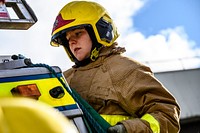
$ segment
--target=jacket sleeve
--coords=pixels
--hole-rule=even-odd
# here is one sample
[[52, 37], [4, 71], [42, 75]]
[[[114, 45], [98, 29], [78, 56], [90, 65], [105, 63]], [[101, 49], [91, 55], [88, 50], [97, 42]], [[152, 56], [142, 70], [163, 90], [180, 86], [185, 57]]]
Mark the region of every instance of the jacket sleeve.
[[143, 66], [131, 71], [128, 76], [119, 82], [118, 83], [118, 87], [124, 88], [122, 89], [118, 88], [117, 90], [119, 90], [118, 94], [119, 100], [120, 98], [122, 108], [128, 112], [128, 113], [137, 118], [122, 121], [128, 133], [139, 133], [143, 132], [148, 133], [164, 133], [168, 132], [171, 133], [175, 133], [179, 132], [180, 127], [179, 125], [179, 121], [180, 109], [177, 103], [175, 98], [170, 93], [153, 75], [151, 71], [148, 67]]

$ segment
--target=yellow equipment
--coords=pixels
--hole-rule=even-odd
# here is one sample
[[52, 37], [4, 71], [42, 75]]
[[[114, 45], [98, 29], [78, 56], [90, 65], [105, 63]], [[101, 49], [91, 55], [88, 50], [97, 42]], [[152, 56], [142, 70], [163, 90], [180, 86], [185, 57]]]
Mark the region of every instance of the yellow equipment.
[[19, 97], [21, 98], [0, 98], [0, 133], [52, 133], [78, 133], [78, 132], [73, 124], [67, 119], [57, 111], [52, 108], [46, 104], [33, 100], [29, 98], [23, 98]]

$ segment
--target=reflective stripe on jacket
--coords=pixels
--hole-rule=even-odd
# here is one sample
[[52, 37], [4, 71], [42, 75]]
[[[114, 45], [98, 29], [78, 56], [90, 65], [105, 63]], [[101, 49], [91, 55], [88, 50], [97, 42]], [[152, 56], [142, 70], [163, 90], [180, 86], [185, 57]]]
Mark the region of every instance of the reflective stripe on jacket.
[[134, 118], [130, 116], [116, 115], [105, 115], [101, 114], [102, 117], [112, 126], [116, 125], [117, 123], [123, 120], [132, 119]]
[[[121, 121], [130, 119], [134, 119], [134, 118], [130, 116], [116, 115], [105, 115], [101, 114], [101, 115], [109, 124], [113, 126], [117, 124], [117, 123]], [[147, 121], [150, 125], [150, 127], [153, 132], [154, 133], [160, 133], [160, 127], [159, 123], [154, 117], [149, 114], [145, 114], [145, 115], [141, 117], [141, 119]]]

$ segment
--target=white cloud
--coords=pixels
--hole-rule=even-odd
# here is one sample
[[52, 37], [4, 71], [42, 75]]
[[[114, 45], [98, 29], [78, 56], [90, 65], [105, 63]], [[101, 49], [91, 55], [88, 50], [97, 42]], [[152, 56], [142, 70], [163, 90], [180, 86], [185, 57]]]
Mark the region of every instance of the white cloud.
[[158, 34], [149, 36], [147, 38], [139, 32], [135, 32], [131, 34], [130, 34], [125, 38], [123, 43], [127, 45], [124, 46], [127, 48], [127, 55], [135, 58], [140, 61], [145, 62], [152, 67], [154, 71], [172, 70], [177, 69], [181, 69], [198, 67], [200, 65], [200, 61], [197, 59], [192, 58], [195, 57], [199, 51], [200, 49], [194, 49], [195, 43], [189, 39], [183, 27], [176, 27], [172, 29], [166, 29], [161, 31]]
[[133, 23], [132, 16], [134, 16], [137, 12], [138, 11], [144, 6], [145, 2], [144, 0], [118, 0], [114, 1], [102, 0], [97, 0], [97, 2], [98, 2], [104, 6], [111, 15], [111, 16], [116, 24], [120, 34], [126, 34], [130, 32], [130, 30], [133, 30]]

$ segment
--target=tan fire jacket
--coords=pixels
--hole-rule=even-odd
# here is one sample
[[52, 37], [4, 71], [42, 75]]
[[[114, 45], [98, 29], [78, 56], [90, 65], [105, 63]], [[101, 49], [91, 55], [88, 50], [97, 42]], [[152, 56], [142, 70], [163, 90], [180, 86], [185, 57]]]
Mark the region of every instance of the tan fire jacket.
[[123, 56], [120, 54], [120, 50], [115, 47], [109, 47], [111, 48], [103, 49], [99, 58], [95, 61], [83, 67], [76, 68], [74, 67], [64, 72], [64, 75], [69, 84], [71, 88], [75, 89], [98, 113], [106, 115], [116, 115], [129, 116], [133, 117], [132, 119], [124, 120], [119, 123], [123, 123], [128, 133], [149, 133], [153, 132], [153, 125], [150, 120], [141, 119], [147, 114], [153, 118], [159, 125], [159, 131], [162, 133], [175, 133], [179, 132], [179, 121], [180, 109], [175, 99], [166, 89], [154, 76], [150, 69], [134, 60]]

